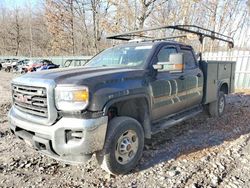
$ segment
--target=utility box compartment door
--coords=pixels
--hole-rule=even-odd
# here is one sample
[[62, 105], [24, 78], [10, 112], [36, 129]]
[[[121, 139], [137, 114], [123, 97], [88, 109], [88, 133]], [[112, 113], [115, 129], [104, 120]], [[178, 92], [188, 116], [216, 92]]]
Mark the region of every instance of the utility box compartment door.
[[236, 62], [234, 62], [233, 64], [232, 62], [231, 71], [231, 78], [230, 83], [231, 81], [230, 86], [230, 91], [228, 92], [232, 93], [235, 92], [235, 76]]
[[216, 63], [210, 63], [203, 61], [202, 60], [201, 64], [204, 76], [204, 80], [203, 97], [203, 102], [206, 104], [215, 100], [216, 98], [217, 100], [217, 91], [218, 85], [217, 87], [218, 73], [218, 64]]
[[231, 65], [233, 65], [229, 62], [221, 62], [219, 63], [218, 64], [218, 71], [219, 69], [218, 76], [218, 80], [221, 80], [225, 79], [230, 78], [231, 72]]
[[203, 71], [204, 75], [204, 87], [203, 104], [207, 104], [217, 100], [218, 90], [218, 88], [222, 82], [228, 84], [228, 92], [230, 93], [234, 92], [234, 88], [235, 70], [235, 66], [236, 62], [230, 61], [201, 61], [200, 63], [202, 71]]

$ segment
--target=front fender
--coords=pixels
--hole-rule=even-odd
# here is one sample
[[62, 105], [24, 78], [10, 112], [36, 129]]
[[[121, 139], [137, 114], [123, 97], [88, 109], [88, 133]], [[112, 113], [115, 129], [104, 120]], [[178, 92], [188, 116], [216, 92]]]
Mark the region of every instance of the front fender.
[[[136, 94], [134, 95], [124, 96], [122, 97], [110, 100], [103, 106], [103, 111], [106, 116], [108, 112], [108, 109], [115, 103], [124, 101], [133, 99], [137, 99], [142, 98], [146, 99], [146, 100], [148, 104], [148, 108], [151, 109], [151, 105], [150, 98], [147, 94]], [[149, 113], [151, 112], [149, 109]]]

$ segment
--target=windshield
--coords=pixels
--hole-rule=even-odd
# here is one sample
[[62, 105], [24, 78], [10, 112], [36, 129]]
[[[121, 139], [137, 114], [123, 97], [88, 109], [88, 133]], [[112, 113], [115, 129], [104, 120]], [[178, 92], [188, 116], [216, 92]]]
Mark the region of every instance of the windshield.
[[150, 46], [138, 46], [120, 47], [116, 47], [108, 49], [102, 52], [89, 61], [86, 65], [86, 66], [91, 67], [98, 67], [102, 66], [106, 67], [116, 67], [120, 66], [123, 67], [138, 66], [143, 65], [145, 61], [148, 56], [152, 46], [148, 45]]

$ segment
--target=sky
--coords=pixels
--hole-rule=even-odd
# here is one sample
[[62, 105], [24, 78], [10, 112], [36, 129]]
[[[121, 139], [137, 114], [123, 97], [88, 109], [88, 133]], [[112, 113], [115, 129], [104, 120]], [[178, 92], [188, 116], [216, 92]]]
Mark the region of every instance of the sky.
[[30, 4], [33, 6], [42, 1], [40, 0], [0, 0], [0, 6], [2, 6], [6, 7], [10, 9], [18, 7], [24, 7]]

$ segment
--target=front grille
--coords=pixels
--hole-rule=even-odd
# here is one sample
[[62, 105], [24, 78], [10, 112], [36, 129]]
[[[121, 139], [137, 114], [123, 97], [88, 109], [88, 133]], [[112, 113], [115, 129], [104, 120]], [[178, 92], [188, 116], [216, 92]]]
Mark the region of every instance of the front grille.
[[19, 85], [15, 85], [15, 83], [12, 87], [13, 95], [13, 102], [16, 108], [23, 112], [42, 117], [47, 118], [48, 116], [47, 96], [46, 88], [40, 87], [27, 86]]

